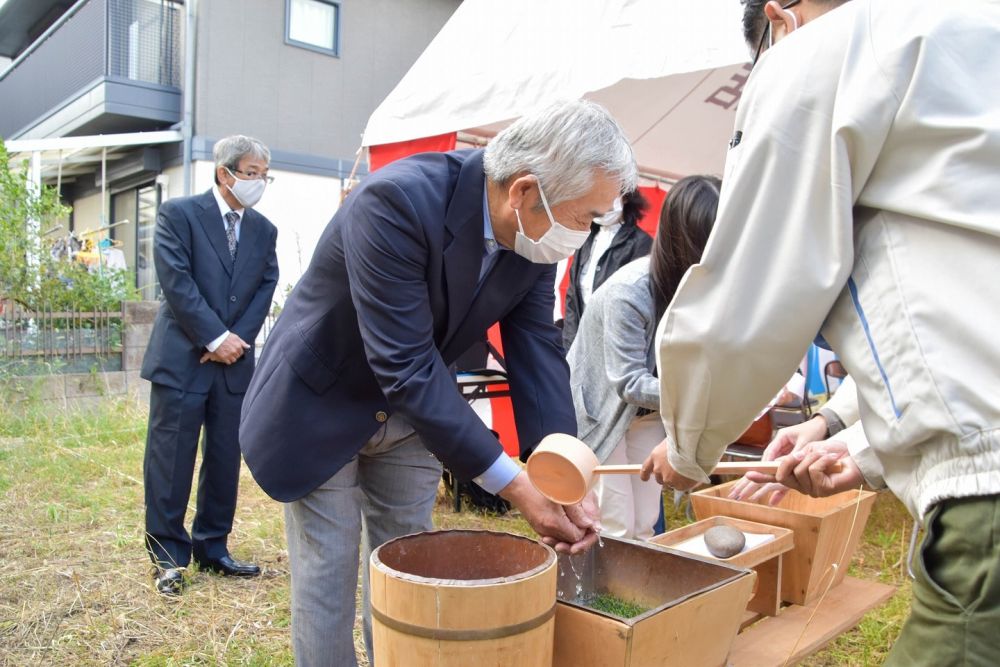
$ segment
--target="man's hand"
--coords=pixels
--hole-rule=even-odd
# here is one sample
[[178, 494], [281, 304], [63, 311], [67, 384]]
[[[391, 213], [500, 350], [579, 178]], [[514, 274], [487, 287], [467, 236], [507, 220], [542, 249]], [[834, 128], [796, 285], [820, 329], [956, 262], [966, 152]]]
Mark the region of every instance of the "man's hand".
[[661, 443], [656, 446], [643, 464], [640, 474], [642, 480], [647, 481], [654, 475], [657, 482], [666, 487], [683, 491], [689, 490], [697, 485], [698, 481], [690, 479], [678, 473], [670, 464], [667, 457], [668, 445], [668, 440], [664, 439]]
[[809, 444], [782, 459], [775, 477], [777, 481], [790, 488], [814, 497], [823, 497], [860, 487], [864, 482], [864, 477], [859, 468], [848, 452], [847, 445], [841, 441], [827, 440]]
[[213, 361], [230, 365], [238, 360], [251, 346], [241, 339], [237, 334], [230, 332], [229, 334], [214, 352], [205, 352], [200, 359], [200, 363], [204, 363], [207, 361]]
[[219, 363], [225, 363], [222, 358], [216, 355], [216, 353], [207, 351], [203, 353], [200, 359], [200, 363], [203, 364], [209, 361]]
[[[811, 419], [779, 430], [774, 438], [765, 449], [762, 455], [762, 461], [773, 461], [813, 442], [821, 440], [826, 436], [827, 424], [824, 417], [817, 415]], [[769, 505], [777, 505], [787, 493], [788, 488], [778, 483], [764, 481], [760, 478], [774, 479], [772, 477], [758, 473], [748, 473], [735, 484], [728, 495], [730, 499], [758, 502], [767, 497]]]
[[543, 542], [563, 553], [575, 554], [584, 552], [596, 542], [600, 527], [595, 495], [591, 493], [580, 504], [563, 507], [547, 499], [538, 492], [528, 479], [526, 472], [522, 471], [498, 494], [512, 503], [518, 509], [541, 538]]

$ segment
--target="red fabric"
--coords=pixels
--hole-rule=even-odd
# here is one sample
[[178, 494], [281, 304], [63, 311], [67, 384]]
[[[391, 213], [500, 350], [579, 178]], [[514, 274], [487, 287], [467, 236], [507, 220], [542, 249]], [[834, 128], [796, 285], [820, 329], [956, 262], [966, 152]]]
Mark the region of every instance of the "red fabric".
[[558, 292], [560, 312], [564, 318], [565, 315], [565, 307], [566, 297], [570, 280], [570, 269], [575, 256], [575, 255], [567, 259], [564, 271], [558, 288]]
[[[520, 452], [511, 400], [508, 396], [501, 398], [490, 398], [492, 417], [492, 429], [498, 433], [505, 452], [509, 455], [516, 458]], [[498, 324], [494, 324], [487, 332], [488, 339], [501, 356], [503, 356], [503, 347]]]
[[394, 161], [413, 154], [425, 152], [443, 152], [453, 150], [456, 145], [457, 133], [449, 133], [440, 135], [395, 143], [379, 145], [369, 147], [369, 170], [374, 171]]
[[655, 237], [659, 222], [662, 206], [668, 192], [664, 190], [657, 185], [651, 186], [640, 186], [639, 190], [649, 203], [649, 205], [642, 219], [639, 221], [638, 226], [652, 236]]

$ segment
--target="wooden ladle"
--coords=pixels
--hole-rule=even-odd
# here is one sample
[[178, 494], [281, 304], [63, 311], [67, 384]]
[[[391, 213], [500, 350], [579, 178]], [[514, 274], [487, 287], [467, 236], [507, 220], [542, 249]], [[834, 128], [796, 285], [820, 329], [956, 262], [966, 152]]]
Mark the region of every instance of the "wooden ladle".
[[[597, 457], [590, 447], [577, 438], [566, 434], [555, 433], [544, 437], [527, 461], [527, 474], [534, 487], [547, 498], [561, 505], [573, 505], [584, 498], [599, 474], [638, 474], [641, 470], [641, 464], [618, 465], [601, 465]], [[775, 474], [779, 465], [777, 461], [750, 461], [746, 462], [720, 462], [711, 474], [724, 475], [742, 475], [751, 471]]]

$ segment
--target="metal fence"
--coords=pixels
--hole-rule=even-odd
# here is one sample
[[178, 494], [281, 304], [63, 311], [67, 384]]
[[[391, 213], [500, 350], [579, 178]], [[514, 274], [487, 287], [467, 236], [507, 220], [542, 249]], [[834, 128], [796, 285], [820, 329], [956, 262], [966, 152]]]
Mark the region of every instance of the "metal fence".
[[54, 310], [50, 309], [30, 310], [13, 301], [0, 301], [0, 373], [23, 375], [121, 370], [124, 314], [123, 309], [98, 311]]

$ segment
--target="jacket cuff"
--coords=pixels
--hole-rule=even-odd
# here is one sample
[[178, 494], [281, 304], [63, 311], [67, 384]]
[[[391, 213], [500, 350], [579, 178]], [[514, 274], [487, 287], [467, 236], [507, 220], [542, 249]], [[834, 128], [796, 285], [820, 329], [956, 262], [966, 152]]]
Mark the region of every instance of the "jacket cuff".
[[861, 471], [867, 484], [874, 489], [886, 489], [886, 484], [884, 480], [884, 472], [880, 462], [871, 448], [860, 422], [855, 422], [852, 426], [840, 432], [836, 439], [847, 444], [850, 455]]

